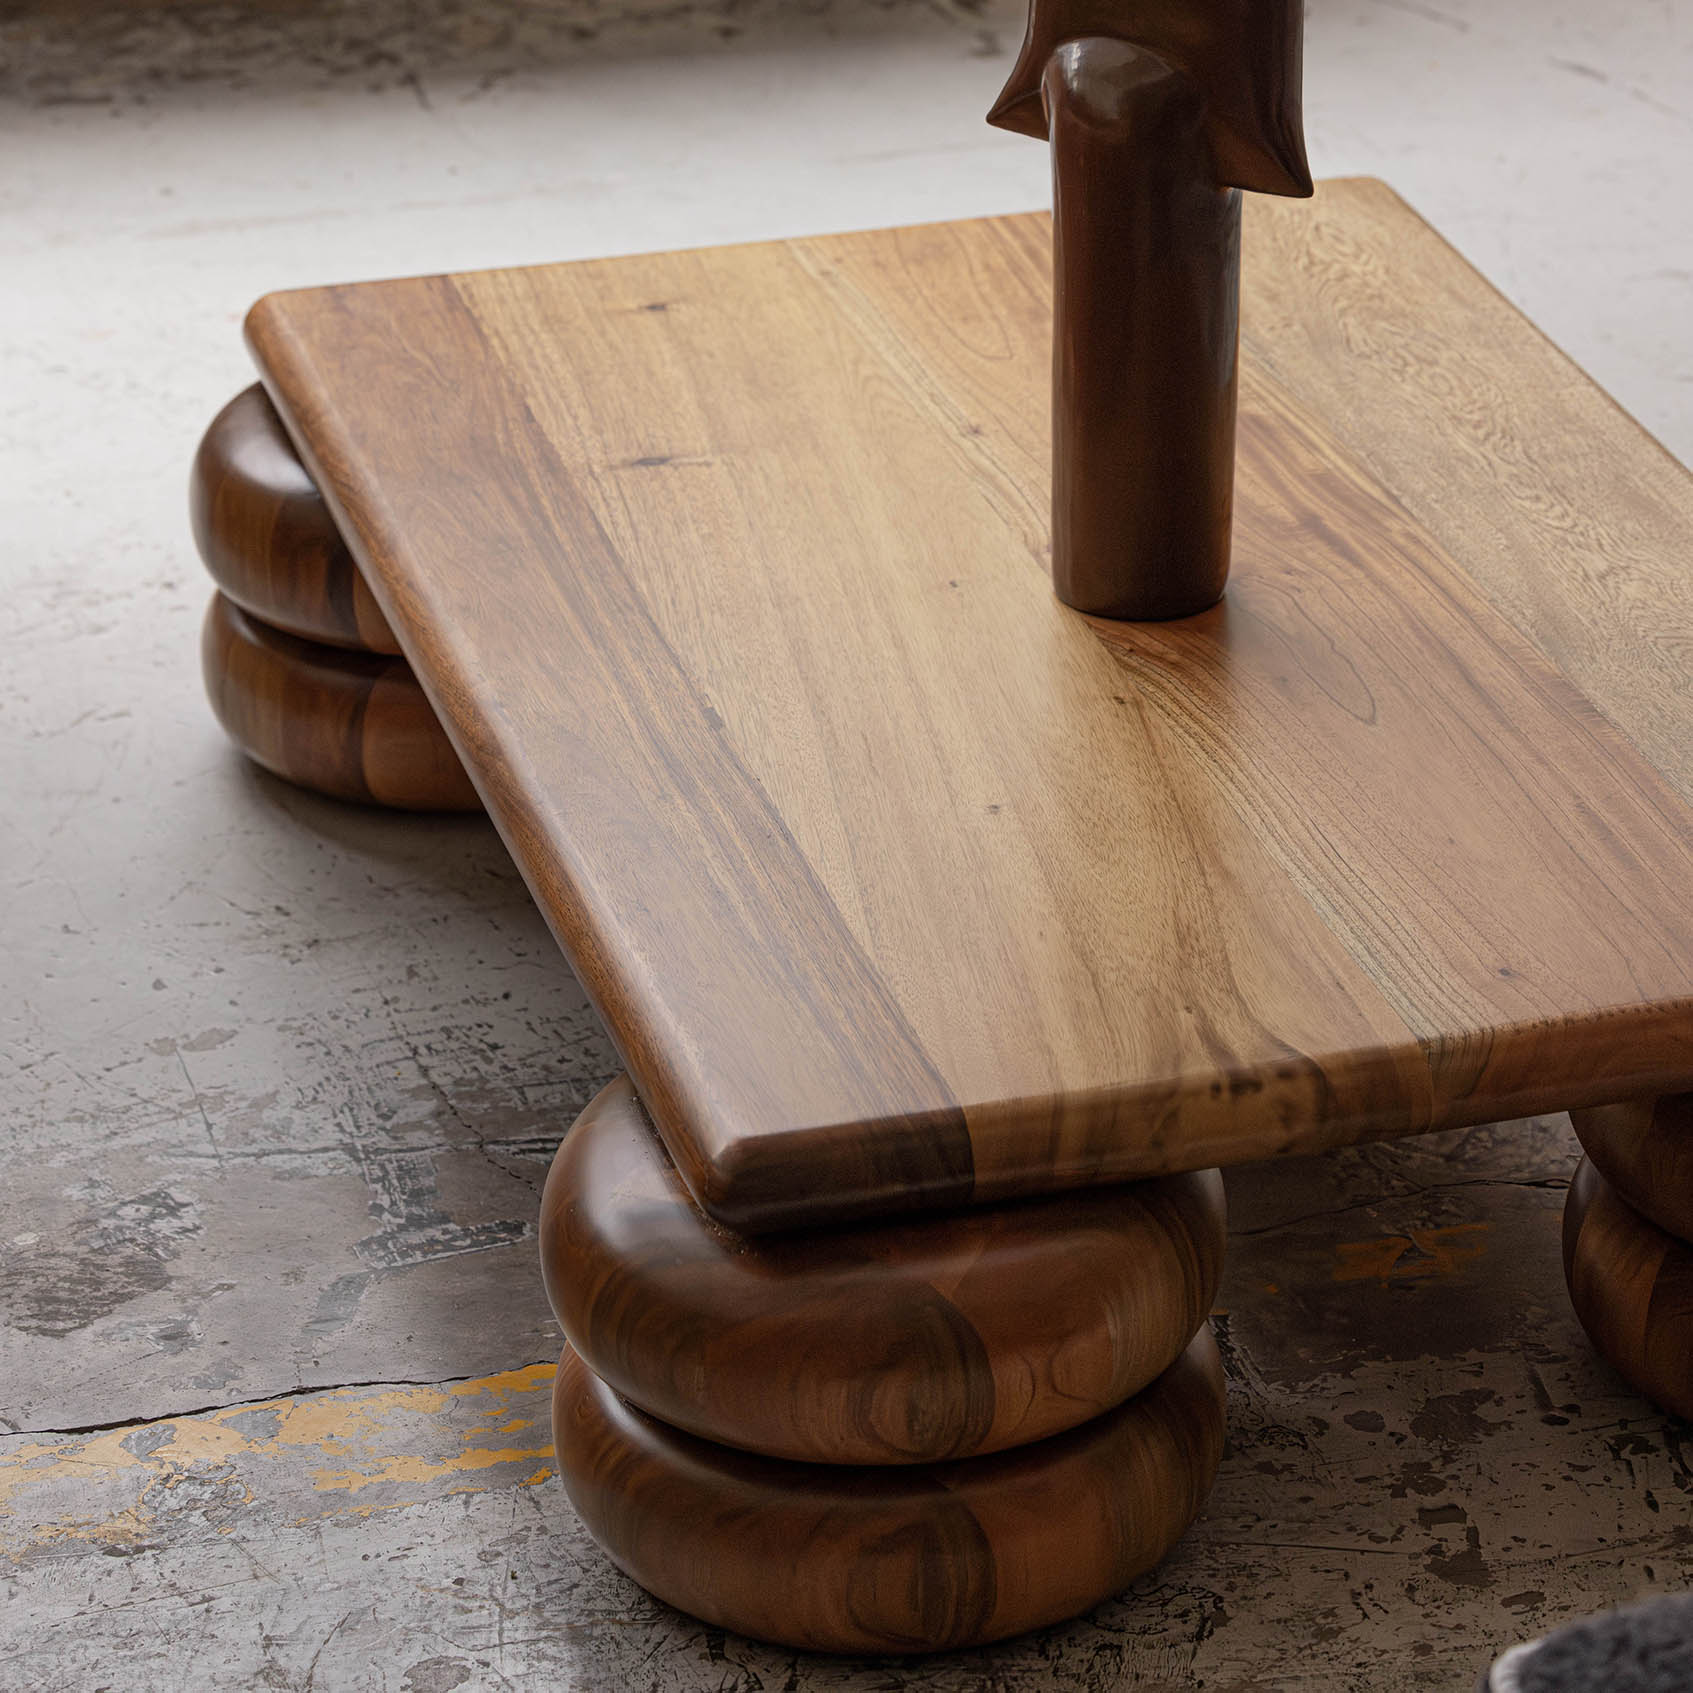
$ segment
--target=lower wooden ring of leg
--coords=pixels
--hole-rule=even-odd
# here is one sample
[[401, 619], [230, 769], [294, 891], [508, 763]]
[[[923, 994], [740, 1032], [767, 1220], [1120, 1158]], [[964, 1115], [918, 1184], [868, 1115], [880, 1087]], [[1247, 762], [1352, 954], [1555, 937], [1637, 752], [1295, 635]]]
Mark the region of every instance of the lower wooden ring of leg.
[[1693, 1240], [1693, 1094], [1669, 1095], [1571, 1112], [1573, 1126], [1586, 1154], [1603, 1178], [1628, 1205], [1677, 1239]]
[[1571, 1186], [1564, 1214], [1563, 1242], [1566, 1277], [1576, 1314], [1598, 1350], [1631, 1385], [1659, 1406], [1685, 1418], [1693, 1418], [1693, 1245], [1665, 1232], [1629, 1206], [1589, 1159], [1583, 1161]]
[[198, 550], [222, 593], [254, 617], [302, 638], [331, 645], [396, 655], [400, 646], [347, 547], [327, 505], [299, 457], [264, 389], [256, 384], [237, 395], [213, 420], [198, 447], [190, 482], [190, 514]]
[[830, 1465], [934, 1462], [1025, 1445], [1098, 1416], [1144, 1388], [1180, 1355], [1209, 1312], [1223, 1261], [1225, 1216], [1221, 1178], [1215, 1170], [928, 1218], [748, 1239], [725, 1230], [698, 1210], [654, 1133], [628, 1078], [619, 1078], [585, 1109], [558, 1151], [543, 1198], [541, 1253], [552, 1305], [573, 1348], [619, 1392], [672, 1425], [751, 1452]]
[[304, 641], [251, 618], [221, 594], [214, 596], [204, 626], [202, 648], [204, 678], [213, 709], [226, 733], [257, 763], [283, 778], [333, 797], [414, 810], [479, 810], [480, 801], [418, 682], [402, 658], [344, 650]]
[[801, 1649], [861, 1653], [922, 1652], [980, 1644], [1062, 1620], [1112, 1595], [1160, 1560], [1196, 1515], [1214, 1479], [1224, 1440], [1224, 1390], [1220, 1360], [1206, 1327], [1158, 1382], [1117, 1409], [1036, 1445], [948, 1464], [869, 1468], [790, 1463], [739, 1452], [680, 1432], [626, 1403], [566, 1348], [554, 1390], [554, 1434], [564, 1487], [589, 1529], [618, 1565], [658, 1597], [717, 1626]]

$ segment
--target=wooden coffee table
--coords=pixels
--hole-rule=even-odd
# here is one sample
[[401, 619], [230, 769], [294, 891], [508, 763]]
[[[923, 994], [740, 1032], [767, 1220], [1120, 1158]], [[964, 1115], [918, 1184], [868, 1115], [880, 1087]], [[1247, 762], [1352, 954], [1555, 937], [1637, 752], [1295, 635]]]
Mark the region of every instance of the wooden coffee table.
[[[393, 752], [344, 692], [316, 708], [300, 621], [256, 603], [313, 536], [303, 592], [343, 647], [373, 626], [404, 651], [384, 699], [432, 707], [628, 1066], [564, 1144], [548, 1195], [543, 1259], [569, 1337], [555, 1430], [571, 1495], [611, 1554], [662, 1596], [721, 1623], [825, 1649], [919, 1649], [989, 1638], [1068, 1614], [1153, 1562], [1200, 1506], [1220, 1449], [1220, 1378], [1202, 1326], [1221, 1246], [1214, 1165], [1693, 1089], [1693, 480], [1380, 183], [1359, 180], [1248, 207], [1233, 578], [1220, 606], [1172, 624], [1089, 620], [1053, 599], [1046, 557], [1049, 223], [1035, 215], [589, 263], [307, 290], [261, 300], [248, 334], [281, 422], [250, 426], [304, 461], [292, 515], [237, 529], [230, 512], [283, 509], [232, 449], [205, 449], [196, 497], [207, 560], [258, 625], [220, 601], [208, 653], [215, 695], [245, 654], [241, 699], [219, 708], [243, 745], [286, 774], [359, 797], [355, 776]], [[403, 802], [453, 801], [458, 767], [433, 745]], [[1651, 1322], [1649, 1288], [1619, 1271], [1597, 1308]]]

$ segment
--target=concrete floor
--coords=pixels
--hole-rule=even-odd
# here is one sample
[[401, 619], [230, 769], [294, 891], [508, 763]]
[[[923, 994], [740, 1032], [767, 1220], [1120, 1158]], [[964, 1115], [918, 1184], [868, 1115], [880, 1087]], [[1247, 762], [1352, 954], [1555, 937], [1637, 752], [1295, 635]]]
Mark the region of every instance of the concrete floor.
[[[1233, 1390], [1231, 1450], [1207, 1514], [1162, 1569], [1082, 1621], [982, 1653], [905, 1665], [796, 1659], [681, 1619], [611, 1570], [578, 1528], [550, 1470], [544, 1398], [557, 1339], [540, 1291], [531, 1229], [546, 1158], [574, 1112], [615, 1069], [614, 1055], [486, 823], [406, 820], [330, 805], [253, 773], [225, 747], [199, 695], [194, 642], [206, 590], [185, 533], [183, 475], [200, 427], [248, 375], [237, 324], [251, 298], [279, 286], [1021, 209], [1045, 200], [1043, 150], [980, 124], [1022, 26], [1002, 4], [743, 0], [359, 0], [16, 2], [0, 11], [0, 795], [0, 1101], [0, 1689], [613, 1687], [661, 1690], [1461, 1689], [1500, 1645], [1612, 1600], [1693, 1582], [1693, 1442], [1592, 1359], [1562, 1295], [1556, 1221], [1574, 1144], [1561, 1117], [1237, 1173], [1222, 1319]], [[1319, 174], [1384, 174], [1684, 459], [1693, 458], [1693, 11], [1679, 0], [1626, 0], [1599, 10], [1532, 0], [1313, 0], [1307, 72], [1311, 156]]]

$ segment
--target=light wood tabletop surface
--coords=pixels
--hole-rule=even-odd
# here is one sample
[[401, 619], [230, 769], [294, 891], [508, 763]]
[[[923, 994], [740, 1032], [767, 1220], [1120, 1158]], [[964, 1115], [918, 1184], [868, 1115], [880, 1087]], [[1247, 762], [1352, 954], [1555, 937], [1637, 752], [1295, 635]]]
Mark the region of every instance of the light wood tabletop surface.
[[1046, 556], [1050, 274], [1048, 221], [1039, 215], [268, 296], [248, 324], [263, 376], [387, 616], [691, 1188], [720, 1219], [755, 1230], [914, 1206], [955, 1204], [1491, 1120], [1693, 1086], [1693, 480], [1383, 186], [1324, 183], [1313, 201], [1248, 204], [1233, 579], [1221, 606], [1181, 623], [1114, 625], [1082, 618], [1053, 599]]

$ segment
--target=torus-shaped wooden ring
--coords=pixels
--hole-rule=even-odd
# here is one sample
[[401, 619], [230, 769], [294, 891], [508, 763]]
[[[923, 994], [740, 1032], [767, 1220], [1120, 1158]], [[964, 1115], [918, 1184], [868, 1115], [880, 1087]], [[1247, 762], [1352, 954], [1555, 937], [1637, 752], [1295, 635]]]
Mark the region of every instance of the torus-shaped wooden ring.
[[1667, 1233], [1628, 1206], [1589, 1160], [1583, 1160], [1571, 1185], [1564, 1213], [1563, 1244], [1566, 1279], [1575, 1312], [1594, 1345], [1627, 1381], [1657, 1405], [1684, 1418], [1693, 1418], [1693, 1246]]
[[301, 638], [340, 647], [397, 655], [401, 648], [349, 551], [322, 496], [300, 459], [262, 386], [244, 389], [217, 414], [199, 444], [190, 480], [190, 516], [198, 551], [221, 591], [238, 606], [262, 621]]
[[1623, 1200], [1656, 1225], [1679, 1239], [1693, 1241], [1693, 1094], [1682, 1094], [1572, 1111], [1570, 1115], [1576, 1134], [1590, 1160]]
[[1113, 618], [1162, 619], [1203, 611], [1223, 593], [1230, 562], [1238, 357], [1240, 189], [1303, 197], [1313, 191], [1301, 133], [1301, 0], [1033, 0], [1025, 43], [989, 122], [1051, 142], [1054, 188], [1052, 551], [1055, 590], [1067, 605]]
[[960, 1458], [1039, 1440], [1099, 1415], [1145, 1387], [1179, 1356], [1208, 1314], [1225, 1254], [1223, 1181], [1215, 1170], [915, 1220], [744, 1239], [710, 1220], [694, 1204], [624, 1077], [611, 1084], [584, 1111], [558, 1150], [542, 1200], [541, 1255], [552, 1307], [573, 1346], [619, 1393], [669, 1423], [716, 1441], [766, 1455], [829, 1464], [908, 1464]]
[[805, 1650], [864, 1653], [926, 1652], [977, 1645], [1069, 1618], [1121, 1589], [1162, 1558], [1197, 1514], [1216, 1477], [1224, 1436], [1224, 1381], [1216, 1348], [1206, 1327], [1165, 1375], [1126, 1404], [1063, 1435], [997, 1455], [932, 1466], [862, 1468], [790, 1463], [749, 1455], [683, 1434], [625, 1403], [567, 1347], [555, 1385], [553, 1422], [561, 1479], [585, 1525], [615, 1562], [651, 1593], [710, 1623]]
[[304, 641], [251, 618], [221, 593], [212, 599], [203, 630], [202, 657], [206, 690], [222, 728], [251, 759], [279, 776], [332, 797], [410, 810], [478, 811], [482, 804], [415, 676], [402, 658], [340, 649]]

